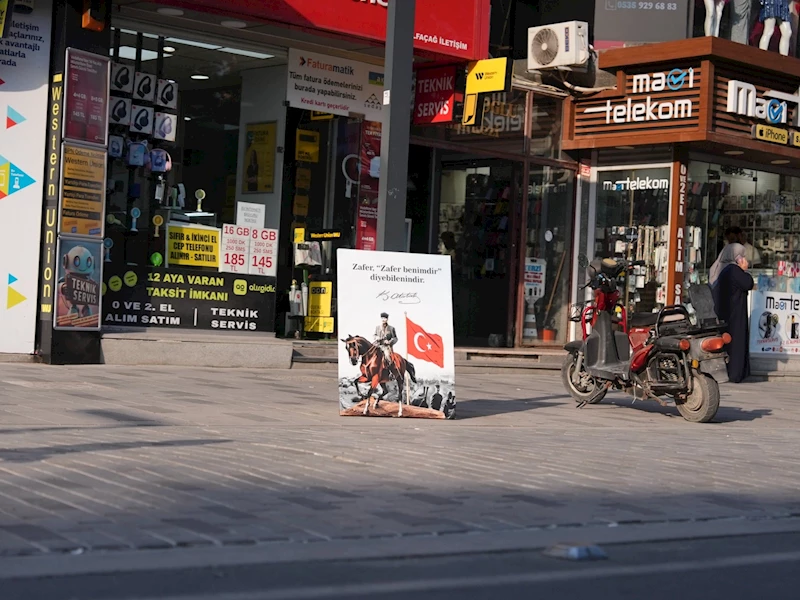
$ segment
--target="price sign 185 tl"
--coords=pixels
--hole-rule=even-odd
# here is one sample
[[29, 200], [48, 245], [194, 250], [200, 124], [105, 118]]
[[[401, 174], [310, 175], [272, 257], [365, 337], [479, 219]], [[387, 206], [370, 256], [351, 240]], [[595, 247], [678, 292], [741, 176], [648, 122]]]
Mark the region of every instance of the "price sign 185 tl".
[[222, 244], [220, 260], [220, 271], [226, 272], [246, 274], [248, 271], [248, 265], [250, 258], [250, 252], [251, 228], [247, 227], [227, 224], [223, 225]]

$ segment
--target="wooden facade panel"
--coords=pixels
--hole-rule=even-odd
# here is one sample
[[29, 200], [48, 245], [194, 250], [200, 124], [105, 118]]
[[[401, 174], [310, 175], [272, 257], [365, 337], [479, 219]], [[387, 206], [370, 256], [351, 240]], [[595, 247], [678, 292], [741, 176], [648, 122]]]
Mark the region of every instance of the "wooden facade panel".
[[[733, 80], [746, 82], [754, 86], [759, 97], [763, 97], [766, 92], [773, 90], [788, 93], [796, 93], [800, 80], [755, 68], [749, 65], [733, 65], [724, 63], [716, 66], [712, 101], [712, 128], [714, 132], [750, 137], [755, 120], [751, 117], [727, 112], [729, 82]], [[797, 106], [788, 106], [789, 111], [787, 121], [791, 122], [792, 117], [797, 110]], [[779, 126], [788, 128], [788, 124]]]

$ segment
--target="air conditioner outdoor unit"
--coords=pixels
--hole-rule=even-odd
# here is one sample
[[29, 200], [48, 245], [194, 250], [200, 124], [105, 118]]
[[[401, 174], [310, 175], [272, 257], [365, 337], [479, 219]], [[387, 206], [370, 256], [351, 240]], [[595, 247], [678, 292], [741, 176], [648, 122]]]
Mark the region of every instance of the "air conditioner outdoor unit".
[[528, 29], [528, 70], [565, 69], [580, 68], [586, 64], [590, 56], [588, 30], [588, 23], [579, 21], [572, 21]]

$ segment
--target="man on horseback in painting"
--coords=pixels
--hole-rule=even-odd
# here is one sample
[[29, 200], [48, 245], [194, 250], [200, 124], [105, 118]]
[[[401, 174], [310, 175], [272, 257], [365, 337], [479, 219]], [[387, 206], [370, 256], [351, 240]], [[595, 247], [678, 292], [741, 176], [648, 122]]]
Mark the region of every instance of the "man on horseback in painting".
[[381, 324], [376, 327], [374, 335], [375, 342], [382, 350], [387, 361], [391, 361], [391, 356], [393, 351], [393, 347], [397, 342], [398, 340], [395, 328], [388, 324], [389, 315], [384, 312], [381, 315]]
[[389, 315], [384, 312], [381, 315], [381, 324], [376, 327], [374, 335], [375, 343], [383, 352], [387, 367], [396, 379], [396, 373], [392, 359], [393, 347], [398, 340], [395, 328], [388, 324]]

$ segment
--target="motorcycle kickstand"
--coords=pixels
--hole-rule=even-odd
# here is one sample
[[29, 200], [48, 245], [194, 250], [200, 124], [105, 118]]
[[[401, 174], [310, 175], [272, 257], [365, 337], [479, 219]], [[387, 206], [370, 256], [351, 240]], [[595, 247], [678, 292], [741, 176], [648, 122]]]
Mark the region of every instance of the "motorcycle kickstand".
[[577, 403], [576, 408], [581, 409], [585, 407], [588, 403], [601, 395], [601, 392], [607, 392], [610, 388], [612, 384], [611, 382], [607, 382], [601, 390], [597, 392], [590, 398], [581, 402]]

